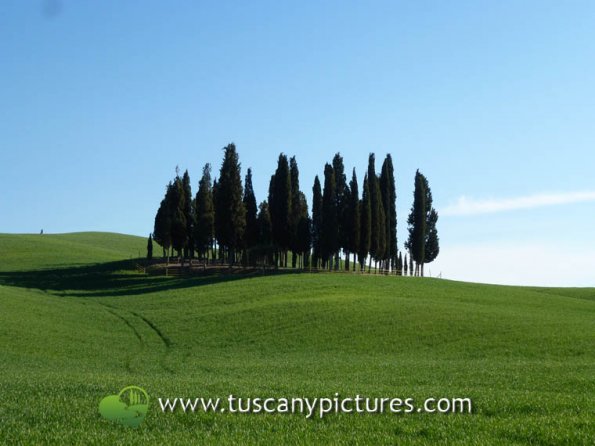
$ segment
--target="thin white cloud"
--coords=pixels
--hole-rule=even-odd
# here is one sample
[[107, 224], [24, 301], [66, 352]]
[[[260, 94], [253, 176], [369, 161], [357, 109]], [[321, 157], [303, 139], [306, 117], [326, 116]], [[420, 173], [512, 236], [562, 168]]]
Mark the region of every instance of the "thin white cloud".
[[555, 193], [548, 193], [517, 197], [479, 200], [463, 196], [459, 198], [455, 204], [446, 207], [441, 210], [440, 214], [444, 216], [449, 216], [472, 215], [501, 212], [524, 209], [530, 209], [540, 207], [574, 203], [595, 201], [595, 191], [577, 191], [579, 192]]

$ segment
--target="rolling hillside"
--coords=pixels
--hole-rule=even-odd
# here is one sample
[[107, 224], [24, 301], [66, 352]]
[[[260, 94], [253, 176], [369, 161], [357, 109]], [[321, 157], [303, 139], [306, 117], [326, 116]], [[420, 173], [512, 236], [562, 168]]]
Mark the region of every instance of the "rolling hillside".
[[[126, 259], [144, 254], [145, 239], [101, 232], [57, 235], [0, 235], [0, 352], [0, 439], [9, 444], [192, 444], [533, 444], [590, 444], [595, 435], [595, 289], [559, 289], [492, 286], [427, 279], [345, 274], [300, 274], [199, 276], [187, 278], [148, 277], [127, 269]], [[465, 396], [473, 399], [473, 414], [332, 414], [307, 420], [304, 415], [160, 413], [156, 397], [296, 396], [331, 397], [337, 392], [342, 395], [391, 396], [415, 398]], [[101, 419], [97, 407], [103, 397], [131, 384], [143, 387], [153, 399], [145, 422], [136, 430]]]

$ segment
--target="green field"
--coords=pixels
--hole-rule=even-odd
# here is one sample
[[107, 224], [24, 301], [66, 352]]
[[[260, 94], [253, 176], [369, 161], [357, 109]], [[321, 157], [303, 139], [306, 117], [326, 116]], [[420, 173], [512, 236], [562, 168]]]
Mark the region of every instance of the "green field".
[[[135, 271], [132, 260], [145, 252], [145, 238], [103, 233], [84, 233], [60, 235], [0, 235], [0, 443], [13, 444], [262, 444], [593, 444], [595, 429], [595, 289], [557, 289], [492, 286], [439, 280], [352, 274], [279, 274], [263, 276], [245, 274], [182, 278], [150, 277]], [[303, 414], [208, 414], [160, 413], [156, 397], [296, 396], [333, 397], [336, 391], [343, 395], [415, 397], [416, 401], [431, 397], [467, 396], [473, 400], [473, 414], [332, 414], [307, 420]], [[128, 385], [142, 386], [152, 398], [146, 421], [136, 429], [112, 423], [98, 415], [99, 401]]]

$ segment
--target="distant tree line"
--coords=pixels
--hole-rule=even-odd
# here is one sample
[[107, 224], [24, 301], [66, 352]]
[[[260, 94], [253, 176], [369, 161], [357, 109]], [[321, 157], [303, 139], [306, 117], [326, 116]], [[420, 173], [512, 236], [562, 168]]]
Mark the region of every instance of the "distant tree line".
[[267, 199], [257, 204], [252, 182], [252, 171], [248, 168], [242, 184], [241, 167], [235, 145], [231, 144], [224, 148], [224, 155], [218, 177], [213, 180], [211, 164], [204, 165], [196, 196], [192, 195], [190, 178], [187, 170], [181, 177], [177, 167], [175, 177], [168, 185], [155, 217], [154, 230], [148, 241], [148, 258], [152, 257], [152, 240], [162, 247], [164, 259], [176, 254], [183, 265], [197, 256], [206, 262], [234, 265], [351, 270], [383, 272], [401, 275], [424, 275], [424, 264], [432, 262], [439, 254], [439, 240], [436, 225], [439, 217], [432, 205], [432, 195], [426, 177], [417, 170], [415, 177], [414, 198], [408, 221], [408, 237], [405, 243], [406, 253], [398, 251], [395, 175], [391, 155], [387, 154], [377, 175], [374, 154], [370, 154], [360, 193], [355, 167], [348, 183], [342, 156], [338, 153], [324, 167], [322, 184], [317, 174], [312, 189], [312, 209], [310, 214], [306, 196], [300, 188], [298, 164], [295, 157], [288, 158], [283, 152], [279, 155], [276, 169], [270, 179]]

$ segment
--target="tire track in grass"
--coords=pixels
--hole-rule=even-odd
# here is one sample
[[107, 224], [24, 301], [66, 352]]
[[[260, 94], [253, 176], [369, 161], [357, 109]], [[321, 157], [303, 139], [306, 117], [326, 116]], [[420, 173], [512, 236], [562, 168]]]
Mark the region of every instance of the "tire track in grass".
[[[120, 320], [123, 321], [126, 326], [131, 329], [136, 338], [138, 339], [140, 346], [137, 356], [140, 355], [145, 348], [146, 344], [142, 336], [137, 329], [133, 326], [131, 322], [121, 315], [116, 312], [111, 306], [98, 302], [106, 311]], [[125, 368], [129, 373], [133, 373], [131, 364], [131, 360], [128, 356], [125, 361]]]
[[165, 335], [162, 332], [153, 322], [141, 315], [135, 312], [131, 311], [129, 311], [130, 313], [139, 318], [143, 320], [160, 338], [164, 344], [167, 349], [169, 349], [170, 348], [172, 344], [170, 339]]
[[[133, 332], [138, 339], [141, 346], [141, 351], [149, 347], [145, 339], [128, 319], [127, 319], [115, 311], [125, 312], [143, 321], [151, 331], [155, 333], [165, 348], [165, 353], [160, 363], [164, 370], [173, 374], [173, 370], [165, 364], [165, 358], [169, 351], [172, 344], [170, 339], [150, 320], [140, 314], [133, 311], [123, 309], [101, 302], [96, 302], [107, 310], [106, 311], [123, 321]], [[126, 360], [126, 367], [128, 371], [132, 372], [130, 365], [130, 360]]]

